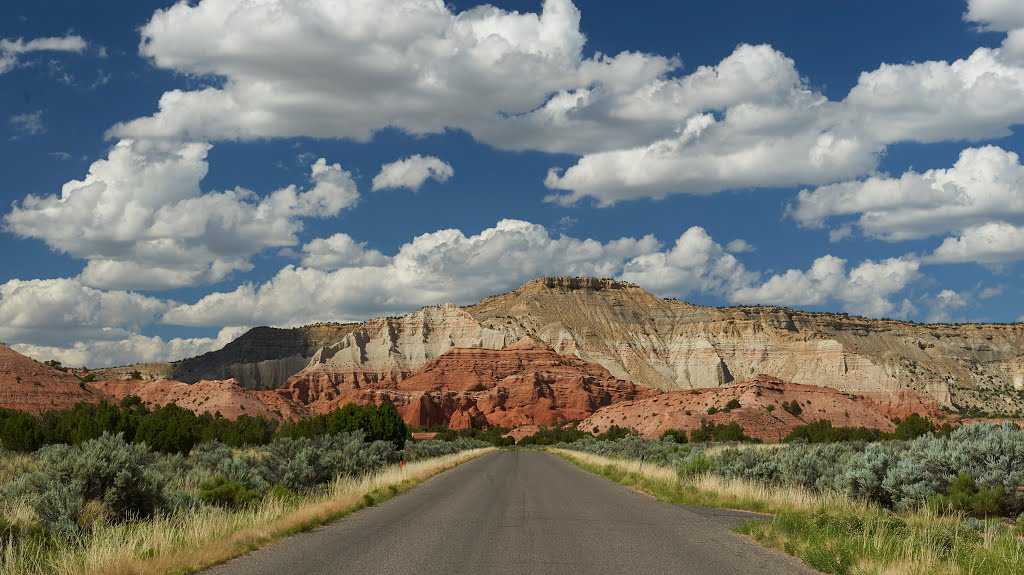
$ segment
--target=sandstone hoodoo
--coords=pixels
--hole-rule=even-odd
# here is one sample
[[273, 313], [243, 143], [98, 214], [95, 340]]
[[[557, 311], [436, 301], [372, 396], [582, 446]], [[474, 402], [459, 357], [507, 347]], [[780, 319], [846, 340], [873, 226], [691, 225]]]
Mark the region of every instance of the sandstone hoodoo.
[[83, 387], [79, 378], [20, 354], [4, 344], [0, 344], [0, 407], [38, 414], [48, 411], [69, 409], [79, 402], [97, 402], [101, 399]]
[[796, 427], [820, 420], [830, 420], [835, 427], [863, 427], [891, 433], [896, 427], [891, 418], [906, 417], [912, 413], [933, 418], [943, 418], [942, 410], [936, 402], [907, 391], [894, 398], [882, 398], [842, 392], [829, 388], [789, 383], [763, 374], [748, 381], [717, 388], [667, 392], [647, 399], [622, 402], [603, 408], [579, 424], [579, 429], [593, 433], [603, 433], [613, 426], [633, 428], [646, 437], [659, 437], [668, 429], [690, 431], [700, 428], [704, 422], [715, 425], [737, 422], [747, 435], [765, 441], [781, 441]]
[[317, 369], [295, 375], [277, 392], [293, 401], [307, 405], [315, 413], [325, 413], [340, 405], [350, 402], [365, 404], [387, 401], [395, 405], [409, 424], [416, 425], [446, 424], [453, 428], [497, 426], [548, 425], [586, 418], [600, 408], [620, 401], [653, 396], [656, 392], [616, 378], [601, 366], [558, 354], [545, 344], [530, 337], [500, 350], [481, 348], [454, 348], [431, 360], [397, 384], [391, 381], [370, 383], [349, 379], [330, 384]]
[[909, 390], [951, 408], [967, 407], [1002, 413], [1024, 410], [1024, 325], [925, 325], [889, 320], [873, 320], [839, 314], [805, 312], [773, 307], [703, 307], [657, 297], [630, 283], [586, 278], [540, 278], [510, 292], [461, 308], [450, 304], [424, 308], [402, 317], [373, 319], [359, 324], [320, 324], [294, 329], [255, 328], [221, 350], [178, 362], [102, 370], [99, 379], [119, 379], [134, 368], [151, 378], [169, 378], [187, 382], [236, 378], [245, 388], [276, 389], [297, 373], [326, 392], [335, 387], [392, 388], [420, 368], [453, 348], [501, 349], [525, 337], [538, 338], [560, 354], [603, 366], [615, 377], [646, 387], [665, 390], [718, 387], [766, 374], [799, 384], [833, 388], [855, 394], [891, 394]]

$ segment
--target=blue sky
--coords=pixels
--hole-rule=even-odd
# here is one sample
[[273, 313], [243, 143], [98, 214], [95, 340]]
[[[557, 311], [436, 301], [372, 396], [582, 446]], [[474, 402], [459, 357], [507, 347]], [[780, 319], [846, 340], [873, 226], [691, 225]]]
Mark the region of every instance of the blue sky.
[[1012, 0], [813, 2], [624, 3], [557, 0], [494, 3], [407, 1], [380, 3], [269, 0], [242, 7], [226, 0], [183, 3], [110, 2], [100, 11], [80, 3], [6, 2], [0, 9], [0, 155], [5, 179], [0, 212], [5, 264], [0, 269], [0, 339], [35, 357], [89, 366], [180, 358], [219, 347], [250, 326], [364, 319], [448, 301], [466, 304], [542, 275], [594, 275], [632, 280], [658, 295], [713, 305], [760, 303], [922, 321], [1019, 321], [1024, 250], [1024, 180], [1018, 124], [1024, 123], [1024, 7]]

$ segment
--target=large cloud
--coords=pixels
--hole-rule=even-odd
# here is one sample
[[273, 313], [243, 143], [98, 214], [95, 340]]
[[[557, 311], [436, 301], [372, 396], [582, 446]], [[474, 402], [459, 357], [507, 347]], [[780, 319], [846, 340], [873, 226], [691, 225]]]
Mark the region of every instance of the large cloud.
[[572, 167], [550, 172], [545, 183], [556, 192], [551, 198], [567, 205], [589, 197], [606, 206], [622, 200], [681, 193], [704, 194], [730, 189], [825, 184], [869, 173], [889, 143], [979, 139], [1000, 136], [1024, 120], [1024, 65], [1006, 48], [1017, 40], [1020, 7], [995, 0], [971, 2], [965, 18], [1010, 33], [1002, 49], [981, 48], [963, 60], [884, 65], [863, 74], [845, 99], [832, 102], [806, 84], [790, 59], [770, 46], [742, 45], [719, 63], [681, 74], [679, 59], [633, 52], [585, 57], [579, 10], [568, 0], [546, 0], [540, 14], [508, 12], [487, 5], [455, 14], [440, 2], [406, 0], [393, 4], [317, 0], [299, 4], [276, 0], [244, 5], [228, 0], [205, 0], [157, 11], [142, 31], [141, 52], [158, 66], [193, 75], [213, 75], [224, 79], [218, 87], [164, 93], [158, 113], [113, 127], [117, 136], [209, 140], [299, 136], [369, 139], [375, 131], [390, 126], [415, 134], [438, 133], [448, 128], [464, 129], [483, 141], [502, 148], [543, 150], [583, 155]]
[[924, 238], [937, 235], [958, 234], [946, 239], [926, 261], [932, 263], [980, 262], [995, 263], [1024, 259], [1024, 170], [1017, 154], [992, 146], [965, 149], [952, 168], [931, 170], [921, 173], [910, 171], [897, 178], [878, 176], [802, 191], [790, 212], [795, 220], [804, 226], [821, 227], [833, 219], [842, 230], [854, 224], [867, 236], [893, 241]]
[[281, 0], [242, 4], [229, 0], [205, 0], [192, 7], [185, 2], [157, 12], [142, 29], [141, 53], [161, 67], [197, 75], [212, 74], [228, 78], [223, 87], [189, 92], [173, 91], [162, 96], [158, 114], [116, 127], [114, 133], [148, 137], [186, 134], [195, 139], [253, 138], [303, 135], [367, 140], [374, 131], [390, 125], [420, 135], [492, 120], [497, 113], [526, 113], [542, 103], [545, 95], [565, 85], [566, 77], [576, 75], [584, 39], [578, 28], [580, 13], [568, 0], [547, 0], [541, 14], [507, 12], [486, 5], [455, 15], [440, 1], [409, 0], [384, 4], [353, 0], [294, 3]]
[[773, 276], [761, 284], [739, 289], [732, 293], [731, 299], [739, 303], [754, 303], [796, 306], [821, 305], [838, 301], [846, 311], [869, 316], [906, 315], [905, 311], [897, 309], [891, 297], [902, 291], [918, 277], [919, 262], [905, 258], [892, 258], [877, 262], [867, 260], [847, 272], [846, 260], [829, 255], [816, 259], [809, 270], [789, 270], [783, 274]]
[[223, 327], [216, 338], [174, 338], [167, 340], [161, 337], [140, 335], [141, 331], [152, 324], [175, 303], [120, 290], [101, 290], [86, 286], [76, 279], [60, 278], [41, 280], [12, 280], [0, 285], [0, 341], [6, 341], [16, 350], [41, 361], [55, 359], [72, 366], [102, 366], [141, 362], [165, 361], [198, 355], [224, 346], [245, 330], [239, 327]]
[[304, 192], [292, 185], [263, 197], [242, 188], [221, 192], [202, 193], [199, 185], [207, 171], [208, 144], [121, 140], [111, 151], [107, 159], [94, 162], [84, 180], [65, 183], [60, 196], [28, 196], [3, 219], [8, 230], [20, 236], [43, 239], [52, 249], [88, 260], [81, 280], [95, 287], [127, 289], [158, 289], [219, 281], [233, 271], [250, 269], [249, 257], [267, 248], [296, 245], [303, 218], [333, 216], [358, 201], [357, 189], [348, 172], [322, 158], [311, 165], [311, 187]]
[[999, 264], [1024, 259], [1024, 226], [1010, 224], [1005, 222], [992, 222], [981, 225], [969, 227], [955, 237], [946, 238], [925, 261], [933, 263], [967, 263], [974, 262], [992, 264]]
[[[550, 235], [544, 227], [519, 220], [505, 220], [473, 236], [451, 228], [421, 235], [402, 246], [393, 257], [385, 259], [336, 237], [326, 241], [340, 246], [346, 257], [326, 261], [323, 257], [307, 262], [320, 264], [323, 269], [288, 266], [263, 285], [244, 285], [231, 292], [210, 294], [192, 305], [183, 305], [169, 311], [164, 317], [165, 322], [188, 325], [219, 325], [251, 322], [289, 325], [313, 321], [362, 319], [370, 316], [403, 313], [421, 306], [447, 301], [469, 303], [491, 294], [504, 292], [538, 276], [558, 274], [608, 277], [617, 275], [626, 261], [638, 255], [656, 252], [659, 244], [652, 235], [637, 239], [625, 238], [604, 243], [593, 240]], [[319, 246], [306, 251], [311, 254], [324, 252]]]
[[[840, 183], [802, 191], [790, 212], [793, 218], [803, 226], [820, 227], [833, 218], [856, 216], [854, 222], [866, 235], [891, 241], [922, 238], [963, 229], [995, 219], [1008, 218], [1024, 221], [1024, 169], [1017, 154], [992, 146], [965, 149], [951, 168], [930, 170], [920, 173], [909, 171], [897, 178], [886, 176], [873, 176], [863, 180]], [[845, 219], [840, 219], [841, 225], [849, 222]]]
[[757, 279], [757, 274], [749, 271], [709, 235], [702, 227], [691, 227], [680, 236], [670, 250], [639, 255], [626, 263], [620, 275], [621, 279], [636, 283], [658, 294], [679, 297], [697, 292], [724, 295]]
[[167, 340], [157, 336], [146, 336], [134, 333], [126, 334], [122, 339], [108, 340], [80, 340], [65, 346], [52, 346], [28, 344], [16, 344], [11, 346], [17, 351], [41, 361], [56, 359], [68, 366], [108, 366], [169, 361], [192, 357], [221, 348], [243, 334], [247, 329], [242, 327], [224, 327], [212, 338], [174, 338]]
[[100, 339], [119, 339], [134, 330], [153, 322], [155, 318], [170, 307], [168, 303], [158, 299], [124, 291], [104, 291], [85, 286], [75, 279], [62, 278], [45, 280], [12, 280], [0, 285], [0, 341], [49, 345], [65, 343], [77, 338]]
[[628, 238], [607, 242], [551, 235], [544, 227], [524, 221], [506, 220], [473, 236], [456, 229], [419, 235], [388, 259], [345, 236], [310, 242], [318, 246], [305, 251], [319, 256], [305, 260], [306, 267], [287, 266], [269, 281], [260, 285], [245, 284], [233, 291], [210, 294], [195, 303], [173, 307], [162, 317], [166, 323], [188, 325], [215, 325], [249, 323], [292, 325], [321, 320], [356, 320], [372, 316], [405, 313], [417, 307], [447, 301], [469, 304], [491, 294], [505, 292], [531, 279], [551, 274], [614, 277], [634, 282], [663, 297], [685, 297], [695, 293], [711, 294], [741, 303], [764, 303], [798, 305], [822, 305], [837, 302], [846, 310], [869, 315], [888, 315], [895, 311], [891, 299], [917, 277], [918, 262], [907, 259], [891, 259], [880, 262], [865, 261], [847, 273], [844, 260], [829, 256], [818, 259], [810, 271], [794, 270], [760, 283], [759, 274], [748, 269], [699, 226], [686, 230], [669, 249], [662, 249], [654, 237]]

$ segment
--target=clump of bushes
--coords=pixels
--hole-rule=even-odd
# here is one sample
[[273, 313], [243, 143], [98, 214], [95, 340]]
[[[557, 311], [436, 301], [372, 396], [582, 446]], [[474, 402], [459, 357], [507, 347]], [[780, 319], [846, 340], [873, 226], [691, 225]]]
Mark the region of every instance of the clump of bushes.
[[[1009, 424], [997, 425], [976, 424], [949, 431], [931, 425], [932, 430], [911, 440], [894, 440], [881, 442], [841, 441], [814, 443], [794, 441], [772, 449], [726, 448], [710, 456], [696, 444], [706, 438], [720, 440], [733, 434], [732, 429], [719, 434], [719, 427], [706, 423], [692, 433], [689, 444], [676, 443], [676, 433], [668, 434], [661, 440], [646, 440], [633, 436], [614, 441], [600, 441], [592, 437], [557, 446], [613, 457], [640, 459], [675, 468], [683, 475], [711, 470], [727, 478], [737, 478], [777, 486], [794, 486], [821, 492], [838, 492], [855, 499], [867, 500], [889, 509], [911, 510], [930, 505], [936, 510], [963, 512], [980, 517], [999, 515], [1013, 519], [1024, 511], [1024, 431]], [[802, 439], [834, 436], [848, 432], [823, 424], [805, 426]], [[905, 432], [913, 436], [928, 427], [909, 417]]]
[[236, 508], [251, 505], [261, 500], [263, 496], [261, 492], [254, 489], [250, 489], [235, 481], [231, 481], [222, 475], [217, 475], [212, 480], [202, 483], [199, 490], [198, 499], [205, 504], [231, 508]]
[[366, 443], [362, 431], [314, 437], [284, 438], [277, 439], [266, 447], [260, 462], [264, 478], [268, 483], [281, 485], [293, 491], [306, 491], [318, 485], [326, 483], [340, 475], [351, 476], [369, 472], [399, 460], [400, 456], [393, 443], [379, 440]]
[[688, 443], [687, 435], [685, 430], [669, 429], [664, 432], [660, 438], [663, 441], [670, 441], [676, 443], [683, 444]]
[[847, 427], [833, 427], [832, 422], [826, 419], [822, 419], [809, 424], [795, 427], [785, 438], [785, 442], [801, 441], [809, 443], [838, 442], [863, 441], [877, 441], [883, 435], [879, 430], [862, 427], [853, 428]]
[[98, 438], [84, 442], [78, 446], [58, 445], [44, 447], [37, 453], [37, 469], [13, 484], [8, 490], [26, 495], [42, 525], [48, 529], [67, 534], [77, 532], [81, 526], [80, 521], [88, 504], [93, 501], [92, 507], [101, 506], [114, 522], [150, 517], [163, 502], [163, 486], [169, 480], [154, 470], [153, 465], [156, 455], [143, 445], [127, 443], [121, 435], [104, 434]]
[[367, 441], [390, 441], [397, 450], [404, 446], [409, 431], [401, 415], [393, 405], [387, 402], [374, 406], [361, 406], [350, 403], [328, 414], [282, 423], [276, 434], [277, 438], [304, 438], [362, 431]]
[[757, 442], [759, 441], [746, 435], [741, 427], [737, 422], [733, 422], [726, 424], [715, 424], [702, 419], [700, 428], [691, 430], [690, 439], [691, 443], [704, 443], [712, 441], [725, 442]]
[[631, 459], [641, 459], [650, 463], [678, 469], [691, 464], [697, 458], [703, 457], [703, 449], [698, 446], [678, 443], [674, 441], [648, 440], [635, 435], [612, 440], [603, 440], [593, 437], [584, 438], [571, 443], [565, 443], [555, 444], [554, 447], [577, 450], [604, 456]]
[[407, 443], [403, 455], [406, 461], [449, 455], [472, 449], [491, 447], [492, 443], [480, 439], [461, 437], [450, 440], [441, 440], [437, 439], [413, 442]]

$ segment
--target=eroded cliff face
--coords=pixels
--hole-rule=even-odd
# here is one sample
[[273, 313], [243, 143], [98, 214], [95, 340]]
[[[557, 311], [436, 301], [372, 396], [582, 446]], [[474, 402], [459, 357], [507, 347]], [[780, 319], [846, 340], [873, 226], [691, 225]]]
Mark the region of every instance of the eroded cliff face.
[[766, 374], [796, 383], [834, 388], [846, 392], [894, 392], [904, 389], [916, 390], [945, 406], [979, 406], [991, 411], [1016, 411], [1024, 406], [1024, 325], [926, 325], [766, 307], [709, 308], [656, 298], [635, 285], [607, 280], [579, 280], [572, 278], [546, 278], [529, 283], [509, 294], [492, 297], [466, 309], [485, 326], [505, 326], [536, 335], [559, 350], [602, 365], [615, 375], [642, 385], [667, 390], [717, 386]]
[[[449, 304], [425, 308], [403, 317], [374, 319], [360, 324], [321, 324], [287, 330], [257, 327], [219, 351], [176, 363], [144, 366], [143, 375], [188, 381], [234, 378], [250, 389], [273, 389], [298, 376], [314, 387], [349, 385], [359, 388], [393, 387], [418, 368], [453, 348], [500, 349], [527, 336], [540, 339], [559, 353], [602, 365], [615, 377], [662, 391], [721, 386], [763, 373], [800, 384], [834, 388], [844, 392], [890, 393], [905, 389], [914, 390], [947, 407], [980, 407], [989, 411], [1008, 412], [1024, 409], [1024, 325], [925, 325], [765, 307], [710, 308], [657, 298], [634, 284], [588, 278], [540, 278], [510, 292], [461, 308]], [[113, 372], [105, 369], [104, 377], [124, 377], [135, 365]]]
[[452, 428], [499, 426], [512, 428], [524, 425], [552, 425], [586, 418], [602, 407], [621, 401], [653, 396], [656, 392], [616, 378], [601, 366], [558, 354], [544, 343], [531, 337], [498, 350], [479, 347], [450, 349], [423, 365], [400, 381], [383, 378], [373, 381], [349, 376], [331, 379], [320, 368], [295, 375], [276, 392], [289, 401], [307, 406], [312, 413], [326, 413], [349, 402], [366, 405], [386, 401], [395, 405], [406, 421], [413, 425], [446, 424]]

